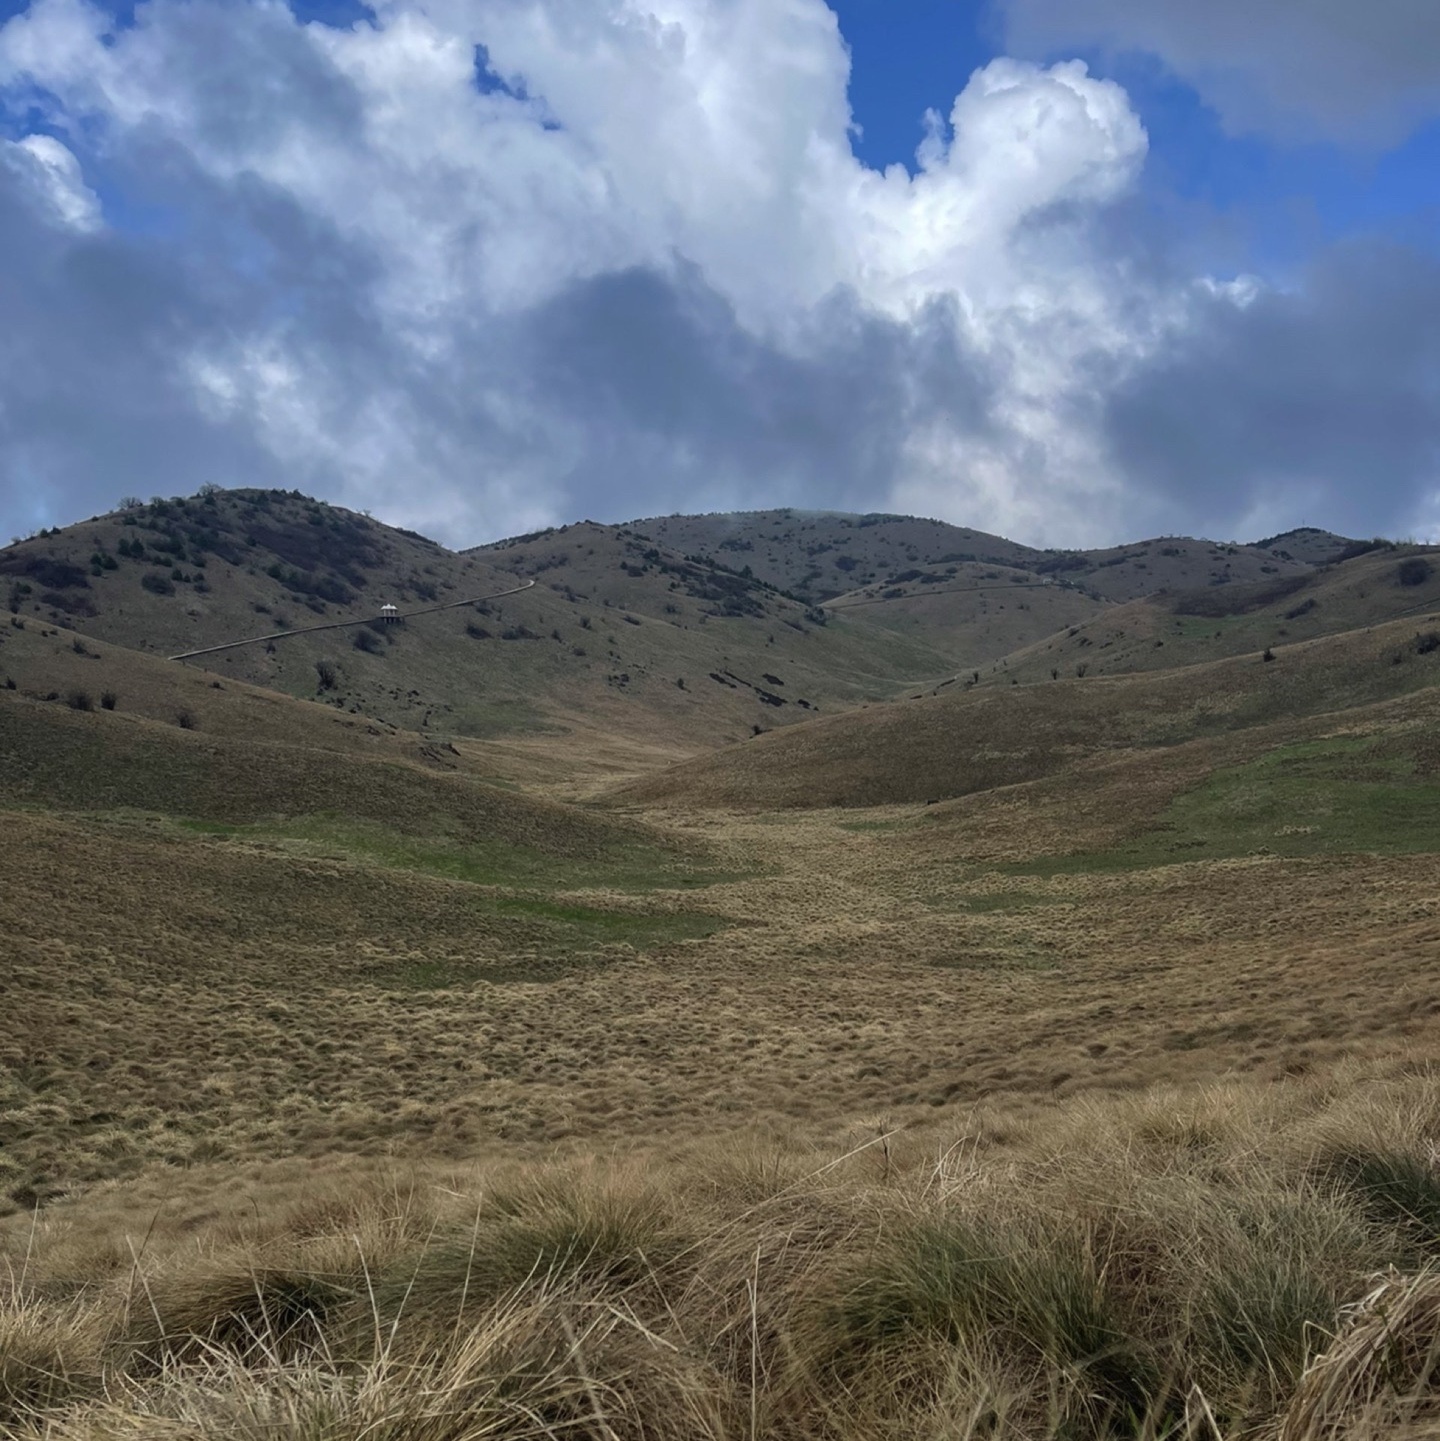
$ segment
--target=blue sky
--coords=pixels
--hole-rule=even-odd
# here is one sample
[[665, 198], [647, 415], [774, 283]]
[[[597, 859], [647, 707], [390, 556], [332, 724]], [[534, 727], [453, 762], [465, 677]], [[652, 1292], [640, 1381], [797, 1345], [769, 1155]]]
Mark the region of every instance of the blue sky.
[[[373, 13], [349, 1], [162, 0], [110, 10], [110, 34], [98, 33], [82, 0], [0, 0], [0, 306], [16, 344], [0, 353], [0, 527], [13, 534], [103, 508], [123, 491], [177, 493], [206, 482], [294, 484], [460, 542], [569, 519], [769, 503], [920, 511], [1050, 544], [1111, 540], [1142, 531], [1260, 532], [1295, 524], [1440, 536], [1440, 14], [1433, 0], [1394, 0], [1363, 15], [1321, 0], [1099, 0], [832, 0], [709, 0], [395, 0]], [[930, 110], [947, 122], [925, 165], [915, 158]], [[512, 83], [476, 82], [475, 55]]]

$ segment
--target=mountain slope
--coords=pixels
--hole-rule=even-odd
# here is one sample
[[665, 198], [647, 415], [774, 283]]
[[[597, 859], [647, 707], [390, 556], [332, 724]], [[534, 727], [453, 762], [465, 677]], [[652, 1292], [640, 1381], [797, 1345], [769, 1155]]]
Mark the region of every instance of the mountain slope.
[[1338, 564], [1273, 576], [1258, 583], [1210, 587], [1160, 594], [1114, 608], [1007, 656], [981, 673], [981, 683], [1029, 682], [1080, 674], [1111, 675], [1173, 668], [1412, 618], [1417, 627], [1431, 627], [1440, 608], [1440, 550], [1383, 544]]
[[[895, 693], [899, 686], [952, 669], [950, 658], [919, 641], [904, 643], [860, 618], [839, 620], [708, 562], [691, 562], [608, 528], [573, 528], [559, 540], [458, 555], [415, 536], [290, 493], [241, 491], [152, 503], [34, 538], [0, 552], [0, 584], [14, 616], [75, 627], [88, 636], [152, 654], [171, 655], [311, 624], [347, 623], [349, 628], [296, 635], [195, 658], [209, 670], [439, 738], [575, 732], [647, 737], [660, 746], [698, 749], [808, 715]], [[393, 626], [374, 621], [385, 603], [431, 612]], [[518, 570], [540, 582], [522, 594], [486, 600], [523, 582]]]
[[1290, 532], [1268, 544], [1242, 545], [1182, 537], [1159, 538], [1089, 551], [1041, 550], [981, 532], [933, 520], [885, 514], [857, 515], [787, 510], [649, 518], [632, 522], [633, 528], [675, 551], [721, 559], [738, 568], [748, 566], [757, 577], [813, 602], [896, 586], [942, 582], [950, 568], [976, 565], [1021, 570], [1076, 586], [1103, 600], [1127, 600], [1162, 589], [1259, 581], [1267, 576], [1305, 570], [1347, 543], [1326, 532]]
[[1417, 631], [1409, 620], [1283, 647], [1266, 663], [1258, 653], [1167, 671], [1032, 684], [949, 688], [930, 696], [827, 718], [697, 759], [621, 789], [618, 799], [675, 805], [771, 809], [931, 802], [1026, 782], [1120, 752], [1181, 744], [1192, 739], [1369, 704], [1440, 686], [1440, 630]]
[[1247, 547], [1174, 536], [1091, 551], [1042, 551], [992, 535], [931, 520], [889, 515], [850, 515], [780, 510], [723, 515], [662, 517], [633, 522], [633, 530], [671, 548], [736, 567], [834, 613], [854, 615], [947, 653], [958, 670], [978, 669], [1036, 641], [1104, 614], [1109, 606], [1163, 591], [1250, 584], [1305, 574], [1348, 542], [1327, 532], [1300, 530]]

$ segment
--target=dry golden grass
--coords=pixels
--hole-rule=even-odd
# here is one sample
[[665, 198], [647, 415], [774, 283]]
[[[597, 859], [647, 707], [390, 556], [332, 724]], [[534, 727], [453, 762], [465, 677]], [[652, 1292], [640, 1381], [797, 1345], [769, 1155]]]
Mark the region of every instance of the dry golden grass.
[[1028, 874], [991, 858], [1020, 856], [1027, 816], [996, 802], [999, 816], [915, 828], [911, 812], [878, 812], [875, 829], [853, 830], [855, 813], [669, 819], [682, 854], [710, 853], [722, 878], [685, 890], [659, 869], [638, 892], [556, 858], [549, 876], [476, 881], [420, 873], [405, 848], [365, 850], [259, 832], [212, 837], [159, 821], [7, 815], [12, 847], [0, 909], [8, 950], [4, 1004], [26, 1022], [7, 1038], [6, 1172], [14, 1203], [165, 1162], [347, 1151], [463, 1156], [494, 1141], [538, 1145], [773, 1124], [823, 1135], [861, 1115], [884, 1114], [906, 1124], [993, 1096], [1042, 1107], [1073, 1094], [1247, 1074], [1260, 1081], [1324, 1070], [1346, 1057], [1381, 1060], [1400, 1042], [1423, 1055], [1440, 1040], [1440, 916], [1432, 856], [1259, 856], [1100, 873]]
[[[738, 814], [707, 806], [619, 814], [485, 786], [481, 747], [440, 769], [303, 716], [294, 739], [177, 726], [0, 693], [5, 870], [0, 927], [0, 1434], [13, 1437], [452, 1441], [491, 1436], [601, 1441], [1101, 1441], [1369, 1441], [1433, 1431], [1440, 1217], [1440, 906], [1431, 815], [1435, 692], [1143, 750], [939, 805]], [[505, 763], [556, 790], [562, 762], [512, 748]], [[617, 771], [643, 762], [640, 750], [600, 749]], [[1211, 672], [1212, 703], [1250, 704]]]
[[9, 1278], [0, 1312], [0, 1431], [19, 1437], [226, 1436], [348, 1441], [379, 1435], [438, 1441], [484, 1436], [814, 1441], [866, 1437], [1273, 1437], [1285, 1441], [1427, 1433], [1440, 1331], [1430, 1267], [1440, 1238], [1417, 1239], [1361, 1189], [1316, 1180], [1336, 1146], [1404, 1157], [1440, 1141], [1440, 1089], [1413, 1067], [1392, 1081], [1355, 1069], [1266, 1091], [1247, 1083], [1070, 1102], [1029, 1118], [984, 1107], [916, 1131], [856, 1133], [848, 1142], [809, 1148], [741, 1138], [649, 1145], [600, 1161], [489, 1161], [387, 1174], [366, 1163], [247, 1167], [207, 1195], [204, 1175], [107, 1189], [0, 1227], [0, 1252]]
[[1092, 677], [1009, 687], [949, 690], [899, 703], [863, 708], [731, 746], [620, 788], [616, 797], [633, 803], [760, 810], [934, 802], [1023, 783], [1131, 753], [1278, 726], [1277, 739], [1335, 729], [1331, 715], [1410, 696], [1433, 715], [1440, 675], [1440, 649], [1416, 653], [1414, 622], [1400, 621], [1287, 647], [1269, 664], [1256, 654], [1156, 673]]

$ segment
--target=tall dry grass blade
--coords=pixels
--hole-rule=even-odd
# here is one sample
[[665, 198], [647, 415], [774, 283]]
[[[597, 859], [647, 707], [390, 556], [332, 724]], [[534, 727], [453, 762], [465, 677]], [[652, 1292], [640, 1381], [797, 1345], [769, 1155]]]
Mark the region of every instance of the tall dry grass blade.
[[1279, 1441], [1337, 1441], [1343, 1437], [1383, 1434], [1386, 1429], [1431, 1426], [1431, 1434], [1440, 1434], [1440, 1284], [1440, 1274], [1432, 1271], [1413, 1276], [1392, 1273], [1347, 1311], [1344, 1324], [1333, 1345], [1307, 1369], [1279, 1426]]

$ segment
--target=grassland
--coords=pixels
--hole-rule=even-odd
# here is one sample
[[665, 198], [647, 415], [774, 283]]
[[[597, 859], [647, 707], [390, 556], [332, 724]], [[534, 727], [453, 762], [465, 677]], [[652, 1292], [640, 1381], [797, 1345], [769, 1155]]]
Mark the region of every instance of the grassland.
[[[584, 734], [455, 744], [239, 684], [135, 663], [119, 649], [28, 628], [0, 651], [22, 681], [0, 695], [1, 1011], [13, 1020], [0, 1038], [0, 1435], [25, 1441], [475, 1441], [485, 1437], [621, 1441], [1419, 1441], [1440, 1429], [1440, 758], [1432, 652], [1391, 659], [1400, 632], [1380, 628], [1167, 674], [990, 688], [854, 713], [596, 793], [657, 753]], [[112, 711], [69, 706], [65, 692], [104, 672], [129, 700]]]
[[1195, 740], [1312, 722], [1321, 732], [1332, 723], [1325, 718], [1412, 695], [1434, 698], [1440, 667], [1440, 647], [1416, 646], [1413, 622], [1398, 622], [1316, 639], [1264, 655], [1241, 656], [1159, 672], [1068, 679], [1024, 685], [950, 688], [893, 705], [867, 707], [711, 753], [629, 785], [623, 793], [639, 803], [759, 809], [866, 806], [904, 801], [933, 803], [1064, 773], [1080, 763], [1098, 764], [1139, 751], [1175, 749]]

